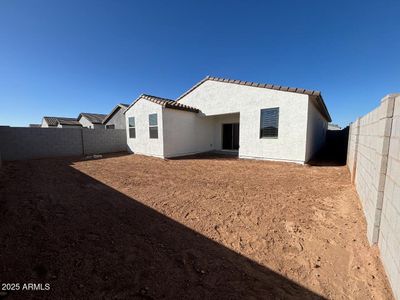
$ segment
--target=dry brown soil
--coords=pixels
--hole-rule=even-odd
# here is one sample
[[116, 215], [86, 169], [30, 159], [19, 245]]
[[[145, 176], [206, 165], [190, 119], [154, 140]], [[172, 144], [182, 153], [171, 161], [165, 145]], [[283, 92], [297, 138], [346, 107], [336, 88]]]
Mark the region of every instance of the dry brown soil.
[[18, 291], [2, 293], [7, 299], [303, 299], [393, 299], [375, 247], [369, 247], [365, 234], [366, 227], [361, 208], [346, 167], [313, 167], [292, 164], [210, 157], [205, 157], [165, 160], [135, 155], [105, 157], [97, 160], [52, 159], [5, 163], [0, 171], [0, 282], [35, 283], [50, 283], [50, 291]]

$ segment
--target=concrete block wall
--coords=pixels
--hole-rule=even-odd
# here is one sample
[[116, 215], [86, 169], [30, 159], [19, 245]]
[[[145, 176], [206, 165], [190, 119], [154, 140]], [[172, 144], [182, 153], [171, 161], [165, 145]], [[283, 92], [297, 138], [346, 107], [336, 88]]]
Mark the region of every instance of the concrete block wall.
[[392, 123], [389, 145], [387, 167], [385, 185], [383, 193], [383, 205], [381, 215], [381, 223], [378, 243], [381, 253], [381, 257], [393, 289], [395, 296], [400, 300], [400, 96], [396, 96], [394, 101], [394, 105]]
[[68, 128], [64, 129], [60, 128], [36, 128], [2, 127], [0, 130], [0, 151], [2, 154], [2, 158], [4, 161], [11, 160], [18, 160], [38, 158], [82, 155], [83, 152], [81, 138], [81, 130], [76, 128]]
[[356, 163], [356, 156], [358, 144], [359, 130], [359, 119], [358, 119], [350, 125], [349, 132], [348, 150], [347, 155], [347, 165], [350, 171], [351, 175], [351, 180], [353, 184], [354, 182]]
[[347, 164], [362, 204], [367, 223], [367, 237], [371, 243], [378, 243], [381, 253], [381, 258], [392, 286], [396, 298], [400, 300], [400, 169], [400, 94], [385, 96], [381, 101], [380, 106], [366, 115], [356, 120], [350, 127]]
[[126, 151], [126, 139], [125, 130], [85, 129], [87, 128], [48, 128], [0, 127], [0, 152], [3, 161], [12, 160], [18, 160], [55, 157], [72, 156], [78, 156], [97, 153], [96, 154], [113, 152]]
[[83, 128], [83, 146], [85, 154], [109, 153], [127, 151], [126, 133], [126, 129], [118, 129], [110, 130], [94, 129], [96, 130]]

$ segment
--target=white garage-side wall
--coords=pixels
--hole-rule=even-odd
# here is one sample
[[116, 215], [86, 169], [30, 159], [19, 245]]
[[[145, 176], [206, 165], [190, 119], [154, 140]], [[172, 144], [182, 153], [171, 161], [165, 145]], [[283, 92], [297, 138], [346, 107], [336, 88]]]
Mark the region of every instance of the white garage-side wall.
[[214, 118], [207, 118], [198, 113], [166, 108], [163, 111], [164, 144], [164, 153], [165, 157], [173, 157], [205, 152], [215, 150], [214, 139]]
[[326, 136], [326, 131], [328, 126], [328, 122], [322, 115], [317, 108], [313, 98], [310, 95], [310, 99], [308, 109], [308, 117], [307, 138], [306, 157], [306, 161], [310, 160], [321, 148], [325, 142]]
[[[161, 105], [154, 103], [142, 98], [139, 98], [136, 103], [127, 110], [125, 114], [128, 151], [136, 154], [140, 154], [164, 158], [163, 133], [163, 121], [162, 116], [163, 110]], [[153, 114], [157, 113], [158, 129], [158, 139], [150, 139], [149, 134], [149, 114]], [[130, 138], [129, 135], [129, 122], [128, 124], [129, 117], [135, 117], [136, 138]]]
[[[306, 149], [308, 106], [309, 96], [304, 94], [294, 93], [214, 81], [207, 80], [191, 92], [181, 98], [179, 102], [199, 109], [207, 116], [231, 113], [240, 113], [240, 135], [239, 142], [240, 146], [239, 153], [239, 158], [248, 158], [289, 161], [304, 163], [306, 158]], [[270, 108], [279, 107], [279, 129], [278, 138], [260, 138], [260, 117], [261, 109]]]

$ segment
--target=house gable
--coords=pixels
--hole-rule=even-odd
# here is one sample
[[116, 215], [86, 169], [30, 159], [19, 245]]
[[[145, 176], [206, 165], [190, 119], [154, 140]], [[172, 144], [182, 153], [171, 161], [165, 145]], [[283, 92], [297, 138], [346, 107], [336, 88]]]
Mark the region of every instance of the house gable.
[[116, 105], [110, 113], [104, 118], [103, 123], [104, 124], [106, 125], [118, 112], [122, 110], [125, 111], [129, 106], [128, 104], [124, 104], [120, 103], [121, 104]]

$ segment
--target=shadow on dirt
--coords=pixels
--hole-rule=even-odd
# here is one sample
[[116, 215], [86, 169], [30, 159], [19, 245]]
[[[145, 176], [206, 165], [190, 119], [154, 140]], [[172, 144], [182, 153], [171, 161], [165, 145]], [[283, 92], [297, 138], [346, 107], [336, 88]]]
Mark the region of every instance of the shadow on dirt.
[[202, 299], [324, 299], [312, 291], [198, 233], [134, 199], [72, 168], [75, 160], [48, 159], [5, 163], [0, 176], [0, 240], [1, 244], [0, 267], [1, 282], [17, 282], [50, 283], [50, 291], [11, 291], [6, 297], [12, 299]]

